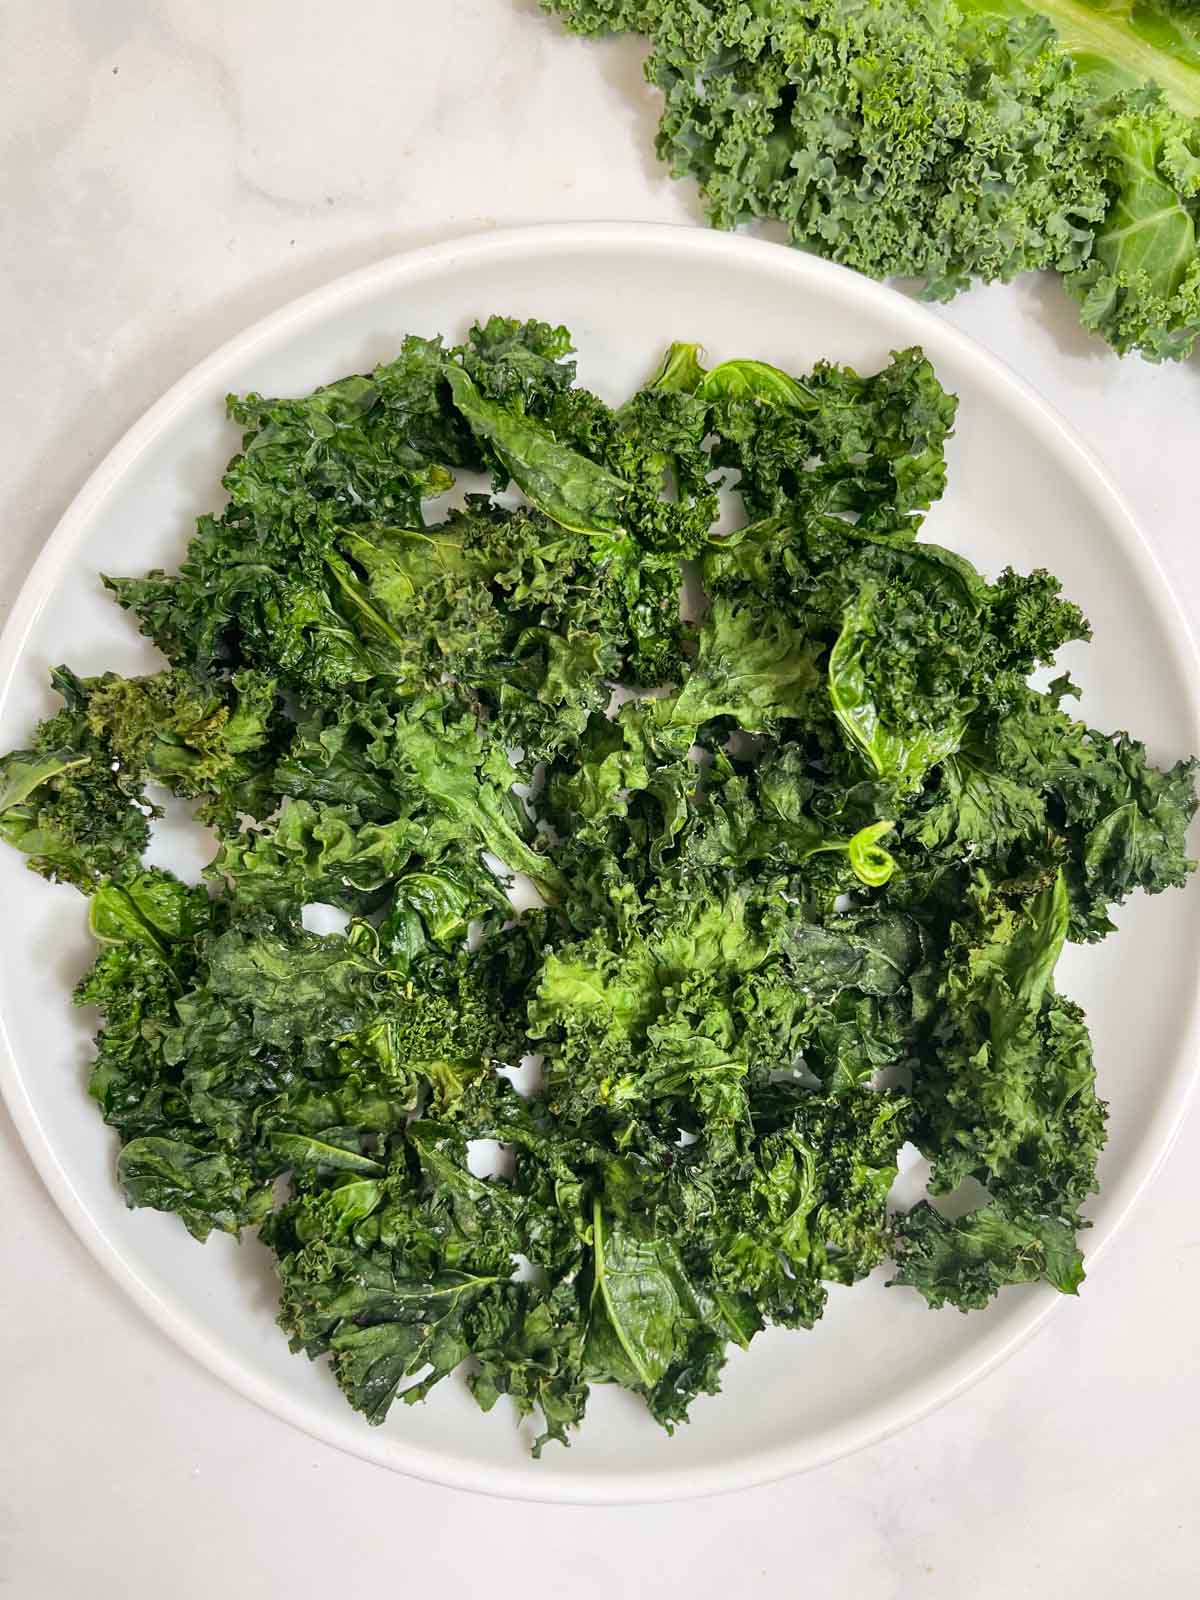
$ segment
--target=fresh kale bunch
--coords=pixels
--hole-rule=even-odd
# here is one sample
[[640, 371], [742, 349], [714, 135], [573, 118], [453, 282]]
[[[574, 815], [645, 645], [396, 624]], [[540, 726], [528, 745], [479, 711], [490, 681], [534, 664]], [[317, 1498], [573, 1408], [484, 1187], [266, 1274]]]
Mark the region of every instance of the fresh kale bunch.
[[[102, 1013], [90, 1090], [121, 1143], [117, 1172], [130, 1203], [175, 1212], [195, 1237], [254, 1226], [278, 1257], [283, 1330], [309, 1356], [328, 1354], [348, 1400], [374, 1423], [460, 1367], [484, 1409], [504, 1394], [564, 1443], [594, 1381], [628, 1386], [668, 1429], [718, 1383], [725, 1352], [770, 1324], [811, 1327], [832, 1284], [851, 1285], [884, 1263], [934, 1305], [983, 1306], [1001, 1285], [1043, 1279], [1071, 1293], [1083, 1277], [1076, 1237], [1106, 1131], [1083, 1014], [1052, 982], [1064, 941], [1103, 938], [1114, 901], [1184, 882], [1195, 763], [1157, 770], [1136, 741], [1074, 719], [1065, 678], [1039, 692], [1027, 676], [1088, 625], [1046, 572], [986, 579], [958, 554], [917, 537], [942, 488], [955, 404], [916, 349], [871, 376], [824, 364], [800, 379], [752, 359], [704, 368], [698, 346], [673, 345], [646, 386], [615, 410], [577, 384], [566, 330], [493, 318], [458, 348], [410, 337], [394, 362], [297, 399], [230, 399], [245, 432], [221, 515], [203, 517], [179, 573], [105, 579], [169, 663], [148, 678], [52, 676], [64, 707], [0, 764], [0, 833], [41, 873], [87, 894], [98, 953], [75, 998]], [[195, 802], [217, 837], [205, 884], [190, 886], [142, 859], [163, 789]], [[888, 1201], [906, 1141], [928, 1159], [932, 1200], [898, 1215]], [[716, 532], [722, 484], [744, 508], [736, 532]], [[464, 471], [493, 486], [434, 508]], [[315, 906], [342, 913], [344, 932], [314, 933]]]
[[1060, 273], [1085, 322], [1122, 353], [1135, 350], [1154, 360], [1188, 355], [1200, 330], [1200, 265], [1195, 231], [1200, 210], [1200, 14], [1191, 0], [544, 0], [543, 7], [579, 33], [636, 29], [651, 42], [645, 73], [665, 97], [657, 149], [675, 175], [697, 178], [711, 223], [725, 229], [764, 216], [784, 223], [793, 243], [877, 277], [915, 277], [931, 297], [946, 298], [975, 278], [991, 280], [1042, 267]]

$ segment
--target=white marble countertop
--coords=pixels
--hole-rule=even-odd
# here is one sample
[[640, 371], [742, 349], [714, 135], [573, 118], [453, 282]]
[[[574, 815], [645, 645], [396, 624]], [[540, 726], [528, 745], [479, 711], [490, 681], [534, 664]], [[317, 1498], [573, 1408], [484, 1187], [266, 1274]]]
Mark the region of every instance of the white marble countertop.
[[[1194, 1594], [1200, 1562], [1194, 1442], [1200, 1427], [1200, 1239], [1190, 1175], [1200, 1158], [1200, 1116], [1193, 1115], [1159, 1179], [1098, 1266], [1083, 1299], [979, 1387], [897, 1437], [815, 1474], [720, 1500], [653, 1509], [581, 1510], [486, 1501], [404, 1480], [315, 1444], [232, 1393], [169, 1344], [91, 1262], [43, 1191], [6, 1119], [0, 1129], [0, 1413], [0, 1592], [17, 1600], [208, 1600], [396, 1590], [518, 1596], [536, 1585], [572, 1596], [807, 1594], [868, 1600], [990, 1600]], [[0, 304], [6, 360], [0, 416], [0, 592], [6, 605], [54, 523], [91, 468], [157, 395], [201, 356], [259, 315], [347, 270], [413, 245], [502, 223], [575, 217], [699, 221], [693, 189], [670, 182], [652, 160], [654, 97], [641, 83], [633, 44], [572, 41], [538, 15], [535, 0], [204, 0], [10, 0], [0, 10], [5, 89], [0, 105]], [[1193, 536], [1199, 375], [1196, 364], [1164, 370], [1114, 359], [1084, 337], [1053, 284], [1026, 283], [963, 296], [945, 314], [1005, 358], [1074, 421], [1128, 497], [1194, 623], [1200, 616]]]

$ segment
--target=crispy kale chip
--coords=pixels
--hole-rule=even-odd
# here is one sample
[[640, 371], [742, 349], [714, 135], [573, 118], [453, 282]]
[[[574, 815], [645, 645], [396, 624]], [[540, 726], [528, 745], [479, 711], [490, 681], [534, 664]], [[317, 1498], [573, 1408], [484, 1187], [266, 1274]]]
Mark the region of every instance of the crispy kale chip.
[[[628, 1387], [670, 1431], [764, 1327], [811, 1328], [833, 1284], [852, 1285], [883, 1265], [936, 1306], [981, 1307], [1003, 1286], [1042, 1279], [1072, 1294], [1084, 1276], [1078, 1241], [1106, 1132], [1085, 1020], [1053, 982], [1064, 941], [1103, 938], [1114, 902], [1185, 882], [1196, 763], [1159, 769], [1128, 734], [1105, 735], [1068, 714], [1065, 678], [1039, 692], [1026, 679], [1089, 626], [1047, 573], [985, 575], [919, 532], [942, 488], [955, 404], [916, 349], [869, 376], [826, 364], [798, 377], [758, 359], [703, 364], [699, 345], [673, 344], [640, 391], [615, 409], [578, 386], [565, 329], [494, 317], [455, 348], [412, 337], [394, 361], [301, 398], [231, 400], [246, 436], [224, 479], [230, 503], [200, 522], [179, 574], [107, 580], [170, 663], [147, 677], [53, 675], [64, 706], [0, 764], [0, 832], [42, 873], [83, 891], [98, 952], [75, 997], [100, 1016], [89, 1092], [120, 1142], [116, 1171], [129, 1203], [175, 1213], [194, 1237], [256, 1228], [278, 1263], [281, 1325], [295, 1350], [326, 1357], [349, 1402], [373, 1424], [460, 1371], [483, 1410], [505, 1398], [533, 1423], [532, 1448], [570, 1440], [595, 1382]], [[199, 887], [143, 860], [164, 790], [193, 805], [217, 838]], [[931, 1199], [898, 1216], [890, 1199], [906, 1142], [928, 1161]], [[590, 9], [590, 22], [678, 23], [678, 6]], [[488, 472], [501, 498], [469, 492], [433, 508], [457, 469]], [[795, 62], [820, 10], [825, 52], [837, 43], [830, 11], [794, 7]], [[737, 13], [769, 57], [780, 19], [769, 5]], [[838, 28], [868, 30], [896, 5], [849, 9]], [[741, 504], [742, 526], [717, 533], [720, 487]], [[1022, 69], [1058, 78], [1044, 36]], [[896, 98], [895, 63], [881, 57], [878, 94]], [[702, 41], [716, 13], [697, 5], [687, 24]], [[949, 71], [932, 30], [922, 62]], [[723, 88], [704, 115], [734, 115]]]
[[282, 727], [274, 718], [274, 680], [253, 672], [236, 673], [224, 680], [205, 680], [180, 670], [129, 679], [110, 673], [84, 680], [62, 665], [52, 672], [51, 683], [64, 702], [64, 708], [38, 726], [30, 748], [0, 758], [0, 836], [27, 855], [30, 867], [49, 878], [70, 882], [85, 892], [136, 865], [150, 838], [149, 820], [162, 812], [145, 794], [149, 783], [189, 799], [201, 799], [204, 819], [231, 827], [239, 813], [259, 814], [273, 805], [270, 770]]

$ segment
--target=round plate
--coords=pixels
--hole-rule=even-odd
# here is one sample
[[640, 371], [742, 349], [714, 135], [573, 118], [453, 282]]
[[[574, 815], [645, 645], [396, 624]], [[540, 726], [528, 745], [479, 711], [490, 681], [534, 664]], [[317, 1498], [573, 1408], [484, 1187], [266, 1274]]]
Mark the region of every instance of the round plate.
[[[80, 672], [153, 670], [155, 655], [101, 589], [96, 571], [133, 573], [178, 562], [196, 514], [220, 506], [219, 472], [239, 442], [221, 404], [228, 390], [296, 393], [390, 357], [407, 331], [461, 337], [472, 320], [495, 312], [565, 323], [576, 336], [581, 381], [611, 400], [629, 393], [670, 340], [702, 340], [712, 360], [751, 355], [799, 372], [824, 357], [874, 371], [892, 350], [919, 342], [962, 404], [949, 453], [949, 492], [927, 522], [928, 537], [964, 551], [988, 572], [1048, 565], [1092, 619], [1096, 643], [1064, 652], [1063, 661], [1084, 685], [1084, 712], [1097, 727], [1132, 727], [1162, 762], [1200, 748], [1197, 665], [1185, 625], [1126, 508], [1065, 424], [1008, 370], [929, 312], [851, 272], [773, 245], [683, 228], [621, 224], [556, 226], [485, 235], [383, 262], [295, 303], [228, 344], [173, 388], [109, 455], [63, 518], [30, 577], [0, 642], [0, 748], [17, 746], [52, 705], [46, 670], [64, 657]], [[1060, 1302], [1047, 1287], [1008, 1290], [984, 1313], [930, 1312], [916, 1293], [883, 1287], [884, 1272], [852, 1291], [832, 1288], [827, 1316], [812, 1334], [768, 1332], [728, 1363], [723, 1395], [696, 1403], [690, 1424], [669, 1439], [628, 1394], [597, 1388], [576, 1444], [529, 1459], [526, 1436], [501, 1409], [484, 1417], [457, 1379], [441, 1384], [425, 1407], [399, 1407], [375, 1430], [349, 1409], [324, 1366], [290, 1354], [274, 1323], [275, 1283], [265, 1248], [221, 1236], [199, 1248], [173, 1217], [125, 1208], [113, 1176], [114, 1140], [83, 1091], [92, 1020], [69, 1005], [69, 988], [91, 959], [83, 903], [72, 888], [47, 886], [1, 849], [0, 882], [6, 910], [0, 968], [0, 1080], [18, 1127], [52, 1194], [93, 1254], [179, 1344], [251, 1399], [321, 1439], [394, 1469], [461, 1488], [547, 1500], [603, 1502], [661, 1499], [732, 1489], [825, 1462], [902, 1426], [992, 1368]], [[1162, 1156], [1180, 1119], [1193, 1067], [1200, 893], [1173, 893], [1124, 907], [1120, 932], [1098, 947], [1068, 950], [1060, 986], [1089, 1010], [1112, 1129], [1087, 1248], [1090, 1263]], [[205, 849], [184, 827], [155, 847], [175, 864], [198, 872]], [[1087, 1317], [1086, 1295], [1064, 1314]]]

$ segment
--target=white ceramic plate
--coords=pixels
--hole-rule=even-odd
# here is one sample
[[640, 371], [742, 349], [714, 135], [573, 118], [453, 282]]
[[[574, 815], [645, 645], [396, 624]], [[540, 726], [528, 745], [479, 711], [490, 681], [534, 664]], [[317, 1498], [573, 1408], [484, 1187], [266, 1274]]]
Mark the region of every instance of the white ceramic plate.
[[[929, 520], [928, 536], [966, 552], [987, 571], [1049, 565], [1093, 620], [1096, 644], [1064, 655], [1085, 689], [1084, 711], [1098, 727], [1131, 726], [1163, 762], [1200, 748], [1197, 666], [1185, 625], [1126, 509], [1063, 421], [999, 363], [924, 309], [852, 273], [780, 247], [688, 229], [618, 224], [537, 228], [475, 237], [382, 263], [293, 304], [228, 344], [172, 389], [109, 456], [65, 515], [30, 577], [0, 643], [0, 748], [16, 746], [51, 705], [46, 669], [64, 657], [80, 672], [153, 670], [154, 654], [99, 587], [96, 570], [130, 573], [178, 561], [197, 511], [219, 507], [219, 471], [238, 443], [221, 405], [227, 390], [295, 393], [389, 357], [406, 331], [461, 336], [472, 319], [496, 312], [566, 322], [577, 338], [581, 380], [610, 399], [628, 394], [669, 339], [704, 341], [712, 360], [753, 355], [798, 371], [825, 357], [874, 370], [893, 349], [920, 342], [961, 404], [947, 496]], [[872, 1282], [831, 1293], [828, 1315], [813, 1334], [767, 1333], [729, 1363], [722, 1396], [697, 1402], [690, 1425], [669, 1440], [627, 1394], [596, 1389], [578, 1442], [533, 1462], [504, 1408], [485, 1417], [453, 1378], [421, 1408], [398, 1407], [378, 1430], [350, 1411], [324, 1367], [291, 1355], [274, 1325], [274, 1283], [266, 1253], [254, 1240], [192, 1243], [174, 1217], [125, 1209], [113, 1177], [114, 1140], [83, 1091], [92, 1020], [70, 1008], [69, 987], [91, 959], [83, 903], [72, 888], [49, 887], [3, 849], [0, 1080], [23, 1138], [58, 1204], [94, 1255], [173, 1339], [247, 1396], [315, 1436], [397, 1470], [463, 1488], [549, 1500], [604, 1502], [661, 1499], [726, 1490], [816, 1465], [883, 1436], [953, 1395], [1009, 1353], [1061, 1300], [1051, 1289], [1009, 1290], [984, 1314], [931, 1313], [917, 1295]], [[1087, 1248], [1090, 1263], [1162, 1156], [1181, 1116], [1194, 1058], [1200, 891], [1131, 901], [1104, 946], [1067, 952], [1060, 985], [1089, 1010], [1112, 1129]], [[204, 846], [184, 829], [160, 845], [173, 863], [198, 872]], [[1087, 1319], [1087, 1293], [1062, 1314]]]

